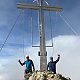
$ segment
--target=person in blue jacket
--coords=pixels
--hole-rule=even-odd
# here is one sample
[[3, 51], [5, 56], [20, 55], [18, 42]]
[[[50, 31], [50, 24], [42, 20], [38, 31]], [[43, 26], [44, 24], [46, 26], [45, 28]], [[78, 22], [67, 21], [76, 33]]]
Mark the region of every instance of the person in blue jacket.
[[25, 74], [26, 72], [26, 74], [30, 72], [31, 74], [32, 72], [32, 68], [33, 66], [33, 71], [35, 71], [35, 69], [34, 64], [32, 60], [30, 60], [28, 55], [26, 55], [26, 60], [27, 58], [26, 62], [25, 60], [23, 64], [20, 60], [18, 61], [22, 66], [25, 65], [26, 65]]
[[56, 61], [53, 61], [53, 57], [50, 57], [50, 61], [47, 66], [47, 70], [51, 71], [52, 73], [53, 71], [55, 75], [56, 73], [56, 64], [59, 60], [60, 59], [60, 55], [58, 53], [58, 57]]

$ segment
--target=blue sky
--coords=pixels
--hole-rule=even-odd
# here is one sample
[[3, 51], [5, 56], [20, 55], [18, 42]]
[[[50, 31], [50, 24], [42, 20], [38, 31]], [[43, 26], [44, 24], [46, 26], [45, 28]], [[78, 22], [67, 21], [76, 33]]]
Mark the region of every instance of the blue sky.
[[[21, 13], [21, 15], [18, 20], [8, 39], [1, 52], [0, 53], [0, 59], [1, 63], [0, 64], [0, 79], [3, 80], [21, 80], [23, 75], [23, 68], [17, 63], [18, 59], [22, 59], [20, 60], [24, 61], [24, 56], [25, 54], [29, 54], [30, 56], [34, 61], [37, 70], [38, 68], [39, 70], [39, 64], [38, 65], [35, 59], [35, 53], [36, 55], [36, 59], [38, 59], [38, 64], [39, 62], [38, 55], [37, 57], [37, 53], [39, 49], [40, 48], [32, 48], [32, 42], [31, 35], [32, 37], [31, 30], [31, 10], [25, 10], [25, 11], [17, 9], [15, 4], [19, 2], [32, 3], [32, 0], [1, 0], [0, 3], [0, 49], [4, 42], [11, 28], [15, 22], [16, 19], [19, 14]], [[51, 36], [50, 38], [51, 29], [50, 25], [53, 25], [52, 26], [53, 37], [54, 43], [54, 59], [56, 59], [58, 52], [61, 56], [61, 59], [59, 63], [58, 64], [57, 71], [65, 76], [69, 76], [74, 80], [79, 80], [80, 78], [78, 74], [80, 74], [79, 68], [80, 66], [79, 62], [80, 58], [80, 21], [80, 9], [79, 11], [80, 4], [80, 0], [45, 0], [50, 4], [48, 5], [55, 6], [59, 6], [63, 7], [63, 12], [59, 13], [64, 17], [62, 18], [60, 16], [58, 12], [56, 15], [56, 12], [50, 12], [51, 18], [51, 24], [50, 23], [50, 19], [49, 12], [44, 12], [44, 20], [46, 39], [46, 43], [47, 45], [51, 45]], [[32, 11], [33, 25], [33, 41], [34, 45], [38, 45], [39, 44], [39, 40], [38, 25], [37, 11]], [[48, 53], [48, 60], [49, 62], [49, 57], [52, 55], [52, 48], [48, 48], [50, 49], [47, 49]], [[63, 19], [64, 18], [74, 30], [76, 33], [76, 35], [74, 35], [74, 33], [70, 28], [65, 22]], [[24, 55], [23, 52], [23, 45], [24, 47]], [[10, 73], [8, 74], [7, 75], [7, 70]], [[17, 75], [18, 73], [20, 77], [17, 77]], [[76, 73], [73, 73], [73, 69], [74, 71]], [[66, 66], [68, 65], [69, 67]], [[13, 77], [16, 76], [15, 78]], [[51, 54], [49, 54], [50, 52]], [[14, 71], [13, 69], [14, 67]], [[78, 69], [75, 69], [76, 68]]]

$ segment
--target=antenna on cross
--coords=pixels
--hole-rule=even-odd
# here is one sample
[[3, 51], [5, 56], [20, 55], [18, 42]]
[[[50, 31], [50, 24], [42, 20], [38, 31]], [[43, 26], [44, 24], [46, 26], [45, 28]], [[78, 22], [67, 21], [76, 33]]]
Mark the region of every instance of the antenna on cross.
[[[37, 2], [38, 5], [39, 1], [40, 0], [33, 0], [33, 2]], [[47, 1], [45, 0], [43, 1], [48, 5], [49, 5]]]

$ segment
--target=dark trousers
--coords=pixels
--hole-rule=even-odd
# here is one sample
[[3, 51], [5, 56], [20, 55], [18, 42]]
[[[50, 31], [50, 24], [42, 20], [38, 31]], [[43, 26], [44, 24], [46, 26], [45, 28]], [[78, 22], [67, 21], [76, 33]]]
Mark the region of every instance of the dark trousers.
[[29, 70], [25, 69], [25, 73], [28, 74], [28, 73], [32, 73], [32, 70], [30, 68]]

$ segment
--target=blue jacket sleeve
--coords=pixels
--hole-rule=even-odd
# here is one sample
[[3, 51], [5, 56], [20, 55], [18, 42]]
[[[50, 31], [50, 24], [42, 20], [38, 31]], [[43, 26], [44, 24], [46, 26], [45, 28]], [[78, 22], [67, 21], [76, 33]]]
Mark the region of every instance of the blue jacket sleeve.
[[23, 64], [19, 59], [19, 62], [22, 66], [25, 65], [25, 61]]
[[57, 63], [59, 61], [60, 57], [59, 55], [56, 61], [53, 62]]
[[31, 59], [31, 63], [33, 67], [33, 70], [35, 70], [34, 64], [32, 60]]

